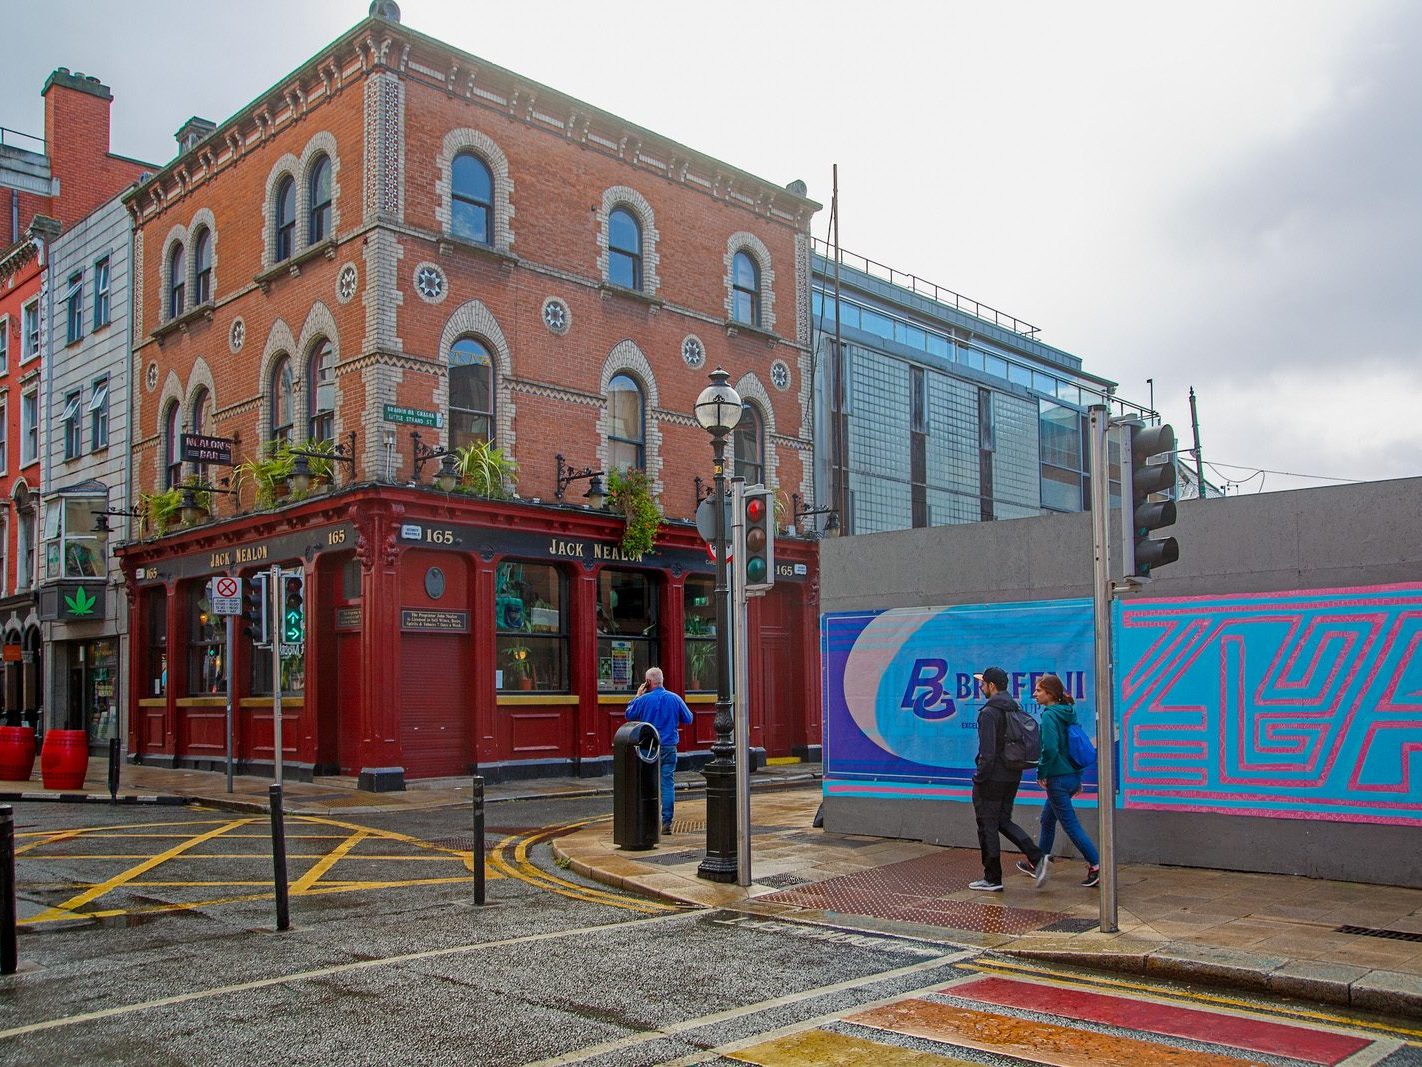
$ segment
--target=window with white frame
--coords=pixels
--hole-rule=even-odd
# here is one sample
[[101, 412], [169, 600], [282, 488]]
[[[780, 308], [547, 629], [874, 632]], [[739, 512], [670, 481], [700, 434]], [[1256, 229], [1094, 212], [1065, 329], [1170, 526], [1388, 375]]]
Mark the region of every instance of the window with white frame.
[[281, 356], [272, 372], [270, 398], [270, 428], [269, 439], [276, 445], [290, 442], [294, 420], [294, 379], [290, 357]]
[[95, 262], [93, 327], [97, 330], [111, 322], [111, 271], [109, 257], [104, 257]]
[[732, 304], [734, 321], [757, 327], [761, 325], [760, 273], [758, 264], [750, 254], [744, 251], [738, 251], [733, 258], [733, 299]]
[[168, 266], [168, 318], [173, 319], [183, 314], [186, 309], [186, 290], [187, 276], [185, 251], [182, 243], [174, 244], [171, 251]]
[[173, 488], [181, 482], [181, 471], [182, 465], [179, 434], [180, 418], [180, 406], [177, 400], [171, 400], [165, 410], [163, 438], [164, 472], [163, 488]]
[[107, 447], [109, 443], [109, 378], [105, 376], [93, 381], [92, 396], [87, 408], [89, 414], [91, 449], [95, 451]]
[[23, 504], [17, 496], [17, 562], [16, 589], [27, 589], [31, 586], [34, 575], [34, 556], [37, 528], [37, 515], [33, 497], [26, 495]]
[[46, 505], [44, 540], [46, 578], [96, 578], [102, 573], [103, 553], [95, 530], [95, 513], [106, 506], [106, 497], [98, 495], [54, 497]]
[[335, 359], [333, 346], [329, 340], [321, 338], [312, 347], [308, 365], [308, 440], [312, 442], [322, 442], [334, 439], [335, 371]]
[[69, 277], [66, 289], [66, 343], [74, 343], [83, 338], [83, 272], [75, 272]]
[[21, 356], [22, 360], [27, 360], [38, 356], [40, 349], [40, 323], [39, 302], [37, 298], [22, 306], [22, 345]]
[[645, 405], [641, 387], [632, 377], [620, 372], [610, 380], [608, 387], [608, 461], [610, 468], [622, 471], [645, 468]]
[[485, 162], [471, 150], [457, 154], [451, 166], [451, 233], [484, 244], [492, 243], [493, 180], [491, 171]]
[[8, 470], [8, 436], [7, 432], [8, 420], [8, 399], [0, 396], [0, 474]]
[[625, 207], [618, 207], [611, 212], [608, 219], [608, 277], [611, 284], [632, 290], [641, 290], [643, 285], [643, 258], [641, 224], [632, 211]]
[[296, 198], [296, 186], [293, 178], [288, 174], [281, 179], [276, 191], [274, 224], [275, 232], [275, 262], [281, 262], [291, 257], [295, 250]]
[[332, 165], [329, 157], [322, 153], [312, 164], [308, 179], [308, 245], [313, 245], [331, 236], [332, 216]]
[[194, 304], [199, 305], [212, 301], [212, 233], [208, 228], [201, 228], [193, 241], [194, 275]]
[[9, 336], [10, 321], [8, 316], [0, 316], [0, 376], [8, 372]]
[[82, 390], [72, 390], [65, 395], [61, 417], [64, 455], [65, 460], [76, 459], [83, 454], [82, 431]]
[[734, 472], [736, 476], [743, 477], [748, 485], [764, 484], [765, 473], [763, 424], [759, 410], [752, 404], [747, 402], [743, 404], [742, 416], [732, 434], [732, 445], [734, 456]]
[[21, 423], [21, 466], [28, 465], [37, 461], [38, 457], [38, 392], [33, 390], [22, 394]]

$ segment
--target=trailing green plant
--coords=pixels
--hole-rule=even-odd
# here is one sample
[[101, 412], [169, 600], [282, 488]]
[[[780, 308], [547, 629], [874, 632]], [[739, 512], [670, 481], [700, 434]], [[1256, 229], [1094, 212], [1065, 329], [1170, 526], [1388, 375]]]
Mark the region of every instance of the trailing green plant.
[[614, 469], [608, 474], [608, 498], [611, 508], [622, 513], [626, 520], [621, 546], [627, 556], [637, 558], [645, 555], [653, 549], [657, 532], [664, 519], [661, 511], [651, 495], [650, 482], [645, 472], [635, 469], [621, 471]]
[[460, 479], [457, 490], [485, 498], [502, 500], [512, 498], [517, 472], [517, 463], [498, 447], [487, 441], [476, 441], [468, 445], [457, 448], [455, 454]]
[[139, 492], [139, 504], [142, 510], [144, 528], [154, 536], [161, 535], [169, 525], [177, 520], [181, 506], [181, 489], [177, 486], [153, 493]]
[[234, 469], [234, 488], [239, 490], [249, 479], [255, 487], [255, 506], [264, 509], [274, 507], [277, 498], [285, 493], [286, 478], [290, 475], [295, 459], [287, 442], [268, 441], [263, 447], [263, 454], [238, 464]]

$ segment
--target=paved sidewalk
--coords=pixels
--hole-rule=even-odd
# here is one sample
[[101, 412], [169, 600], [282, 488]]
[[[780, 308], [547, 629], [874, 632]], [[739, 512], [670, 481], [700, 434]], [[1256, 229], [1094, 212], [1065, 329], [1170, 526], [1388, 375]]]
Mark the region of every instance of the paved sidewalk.
[[[856, 926], [981, 947], [1025, 957], [1208, 984], [1223, 984], [1422, 1019], [1422, 891], [1284, 876], [1140, 865], [1124, 865], [1118, 872], [1118, 934], [1099, 933], [1099, 892], [1079, 886], [1085, 867], [1080, 861], [1053, 863], [1051, 878], [1041, 890], [1013, 870], [1014, 858], [1005, 856], [1010, 881], [1002, 895], [973, 892], [965, 885], [982, 874], [977, 850], [827, 833], [811, 827], [821, 794], [815, 787], [754, 794], [751, 887], [706, 882], [695, 874], [704, 852], [704, 796], [678, 802], [674, 832], [649, 852], [620, 851], [612, 844], [610, 824], [593, 826], [554, 841], [554, 851], [580, 873], [602, 882], [690, 904], [835, 924], [852, 914]], [[1415, 935], [1416, 941], [1340, 932], [1343, 925]]]
[[[943, 848], [913, 842], [828, 833], [811, 827], [821, 796], [818, 763], [769, 766], [753, 775], [753, 883], [748, 889], [704, 881], [695, 874], [705, 849], [704, 779], [698, 771], [679, 772], [675, 831], [650, 852], [627, 852], [612, 845], [610, 819], [554, 841], [555, 852], [588, 878], [687, 904], [834, 924], [853, 914], [855, 926], [1084, 966], [1239, 987], [1422, 1018], [1422, 890], [1279, 876], [1139, 865], [1120, 868], [1118, 934], [1097, 933], [1099, 894], [1078, 886], [1084, 867], [1076, 862], [1054, 864], [1052, 877], [1040, 892], [1006, 863], [1010, 880], [1003, 894], [980, 894], [965, 888], [981, 871], [976, 850]], [[473, 791], [468, 777], [415, 781], [403, 792], [371, 793], [358, 790], [352, 777], [285, 782], [285, 807], [290, 814], [372, 814], [470, 805]], [[123, 765], [119, 798], [122, 803], [199, 803], [221, 808], [266, 812], [270, 779], [237, 775], [229, 794], [224, 773]], [[611, 794], [611, 777], [539, 779], [486, 785], [486, 801]], [[45, 790], [37, 772], [29, 783], [0, 782], [0, 803], [36, 800], [109, 803], [105, 760], [93, 758], [83, 792]], [[1344, 926], [1400, 935], [1391, 937], [1341, 932]]]

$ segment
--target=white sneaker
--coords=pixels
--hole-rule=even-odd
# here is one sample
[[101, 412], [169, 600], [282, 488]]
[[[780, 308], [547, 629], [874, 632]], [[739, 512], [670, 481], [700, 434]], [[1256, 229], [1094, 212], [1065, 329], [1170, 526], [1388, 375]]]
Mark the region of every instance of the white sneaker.
[[1033, 872], [1036, 887], [1040, 888], [1046, 881], [1050, 872], [1049, 867], [1050, 859], [1048, 855], [1043, 853]]
[[984, 879], [980, 879], [969, 883], [968, 888], [972, 890], [987, 892], [1003, 892], [1003, 884], [991, 882]]

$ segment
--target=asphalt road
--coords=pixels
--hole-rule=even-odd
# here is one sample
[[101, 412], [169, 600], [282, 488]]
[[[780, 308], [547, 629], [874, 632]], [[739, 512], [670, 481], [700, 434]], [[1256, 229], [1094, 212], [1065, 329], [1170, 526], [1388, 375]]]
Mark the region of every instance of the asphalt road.
[[[1033, 1062], [1033, 1049], [1068, 1048], [1040, 1062], [1150, 1063], [1141, 1048], [1170, 1063], [1307, 1063], [1290, 1044], [1298, 1008], [1166, 988], [1117, 988], [1098, 980], [1020, 969], [948, 943], [717, 912], [685, 911], [594, 885], [552, 864], [543, 831], [607, 814], [609, 799], [503, 803], [489, 806], [489, 906], [473, 905], [468, 810], [452, 809], [395, 817], [289, 821], [292, 930], [275, 932], [266, 820], [212, 810], [18, 804], [21, 973], [0, 980], [0, 1064], [528, 1064]], [[1315, 1015], [1306, 1029], [1331, 1034], [1310, 1062], [1422, 1064], [1405, 1028]], [[1220, 1013], [1245, 1017], [1256, 1035], [1219, 1049]], [[1198, 1012], [1161, 1034], [1162, 1005]]]

